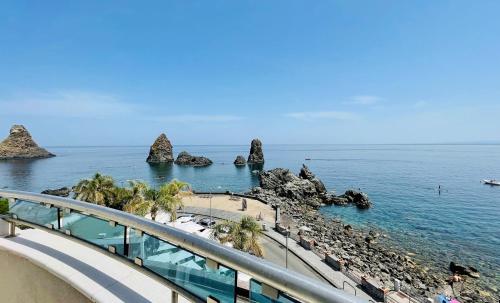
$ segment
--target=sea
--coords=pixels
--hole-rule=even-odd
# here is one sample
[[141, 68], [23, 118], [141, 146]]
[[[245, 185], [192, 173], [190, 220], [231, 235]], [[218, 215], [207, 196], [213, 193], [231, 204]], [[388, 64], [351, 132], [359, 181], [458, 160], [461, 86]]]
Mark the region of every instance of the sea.
[[174, 147], [174, 154], [184, 150], [194, 155], [203, 155], [213, 160], [214, 164], [208, 167], [197, 168], [172, 165], [151, 165], [145, 162], [149, 150], [148, 146], [78, 147], [47, 147], [58, 156], [49, 159], [0, 161], [0, 188], [39, 192], [45, 189], [74, 185], [81, 179], [90, 177], [97, 172], [112, 176], [118, 185], [125, 185], [131, 180], [144, 180], [156, 187], [175, 178], [190, 183], [195, 191], [219, 192], [224, 191], [245, 192], [254, 186], [258, 186], [258, 172], [278, 167], [287, 168], [297, 174], [304, 163], [324, 182], [328, 190], [340, 194], [349, 189], [359, 189], [368, 194], [374, 206], [367, 210], [359, 210], [354, 207], [330, 206], [322, 207], [321, 212], [326, 216], [338, 218], [349, 224], [362, 228], [381, 230], [393, 244], [415, 254], [416, 258], [431, 263], [445, 271], [450, 261], [475, 267], [482, 273], [482, 282], [498, 287], [500, 283], [500, 186], [489, 186], [480, 182], [484, 179], [500, 179], [500, 145], [264, 145], [265, 163], [262, 167], [234, 166], [233, 161], [237, 155], [248, 155], [249, 147], [241, 145], [187, 145]]

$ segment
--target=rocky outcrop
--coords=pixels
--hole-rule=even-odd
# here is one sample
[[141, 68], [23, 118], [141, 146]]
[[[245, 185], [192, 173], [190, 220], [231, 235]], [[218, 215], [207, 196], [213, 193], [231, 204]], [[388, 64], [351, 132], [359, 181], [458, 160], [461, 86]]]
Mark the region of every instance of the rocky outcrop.
[[359, 191], [353, 190], [347, 190], [343, 195], [337, 196], [330, 196], [325, 200], [325, 204], [331, 204], [343, 206], [347, 205], [352, 204], [356, 206], [361, 209], [365, 209], [370, 208], [372, 204], [368, 197], [365, 193]]
[[46, 158], [56, 156], [43, 148], [42, 148], [37, 145], [26, 128], [22, 125], [13, 125], [10, 130], [10, 134], [5, 140], [0, 143], [0, 160], [9, 159], [25, 159]]
[[61, 187], [63, 188], [55, 189], [48, 189], [41, 192], [43, 194], [51, 195], [53, 196], [68, 197], [71, 191], [72, 190], [66, 187]]
[[251, 194], [271, 203], [285, 208], [306, 205], [316, 209], [325, 204], [345, 205], [352, 204], [362, 209], [370, 207], [371, 203], [366, 194], [359, 192], [348, 190], [343, 196], [337, 196], [327, 192], [326, 188], [322, 181], [315, 176], [305, 164], [297, 176], [287, 169], [278, 168], [268, 171], [264, 171], [259, 174], [259, 178], [260, 186], [252, 189]]
[[188, 153], [188, 152], [184, 151], [180, 153], [179, 153], [176, 160], [175, 159], [175, 164], [182, 165], [190, 166], [194, 166], [198, 167], [211, 165], [213, 162], [209, 159], [205, 157], [199, 156], [193, 156]]
[[246, 160], [242, 155], [238, 155], [234, 161], [234, 164], [238, 166], [246, 165]]
[[318, 179], [309, 169], [304, 163], [299, 174], [299, 177], [311, 181], [315, 186], [317, 192], [321, 194], [326, 194], [327, 192], [326, 188], [321, 180]]
[[150, 146], [150, 151], [146, 161], [149, 163], [170, 163], [174, 161], [172, 148], [172, 144], [163, 132], [155, 141], [151, 147]]
[[264, 156], [262, 148], [262, 142], [258, 139], [253, 139], [251, 143], [250, 153], [248, 157], [248, 163], [251, 164], [260, 164], [264, 163]]

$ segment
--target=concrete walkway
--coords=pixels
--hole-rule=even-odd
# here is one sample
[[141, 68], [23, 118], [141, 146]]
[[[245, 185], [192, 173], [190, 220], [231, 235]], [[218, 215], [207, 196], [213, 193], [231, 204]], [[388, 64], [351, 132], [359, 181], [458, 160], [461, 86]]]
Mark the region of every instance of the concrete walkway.
[[[288, 242], [289, 251], [299, 258], [310, 267], [325, 280], [337, 288], [344, 289], [344, 280], [345, 282], [345, 291], [353, 294], [364, 299], [375, 301], [372, 297], [367, 294], [364, 290], [358, 287], [356, 283], [342, 273], [335, 270], [321, 260], [320, 257], [311, 251], [305, 249], [292, 239], [289, 237]], [[214, 218], [223, 219], [233, 221], [237, 221], [247, 214], [242, 211], [238, 212], [234, 212], [217, 209], [212, 209], [211, 213]], [[285, 246], [286, 242], [285, 237], [272, 229], [275, 223], [265, 222], [269, 228], [263, 233], [280, 245]], [[203, 207], [195, 207], [187, 206], [183, 208], [183, 212], [188, 213], [209, 216], [211, 210]]]
[[[86, 246], [75, 241], [37, 229], [27, 229], [25, 230], [17, 230], [17, 236], [12, 238], [0, 238], [0, 250], [9, 254], [17, 256], [29, 261], [44, 270], [57, 277], [80, 292], [92, 302], [116, 303], [121, 302], [158, 302], [169, 303], [171, 298], [171, 290], [165, 285], [135, 269], [131, 266], [117, 260], [106, 253]], [[187, 303], [187, 300], [179, 296], [179, 302]]]

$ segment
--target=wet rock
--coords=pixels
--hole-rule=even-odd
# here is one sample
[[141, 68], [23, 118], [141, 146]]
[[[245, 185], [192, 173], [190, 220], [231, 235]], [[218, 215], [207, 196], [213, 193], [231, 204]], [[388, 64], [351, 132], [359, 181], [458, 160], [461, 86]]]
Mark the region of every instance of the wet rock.
[[246, 165], [246, 160], [242, 155], [238, 155], [234, 161], [234, 164], [238, 166]]
[[211, 165], [213, 162], [209, 159], [205, 157], [199, 156], [193, 156], [188, 153], [188, 152], [184, 151], [180, 153], [179, 153], [174, 163], [180, 165], [193, 166], [198, 167]]
[[172, 144], [163, 132], [155, 141], [151, 147], [150, 146], [150, 151], [146, 161], [149, 163], [169, 163], [174, 162]]
[[66, 187], [61, 187], [63, 188], [55, 189], [48, 189], [41, 192], [43, 194], [51, 195], [53, 196], [68, 197], [71, 191], [72, 190]]
[[357, 207], [361, 209], [365, 209], [369, 208], [373, 205], [372, 204], [368, 197], [365, 193], [353, 190], [348, 190], [340, 197], [347, 199], [348, 202], [353, 204], [357, 206]]
[[33, 139], [27, 129], [22, 125], [13, 125], [10, 130], [9, 136], [5, 140], [0, 143], [0, 160], [11, 159], [27, 159], [46, 158], [56, 156], [43, 148], [39, 147]]
[[258, 139], [253, 139], [251, 143], [250, 153], [248, 159], [248, 163], [251, 164], [260, 164], [264, 163], [264, 156], [262, 146], [262, 142]]

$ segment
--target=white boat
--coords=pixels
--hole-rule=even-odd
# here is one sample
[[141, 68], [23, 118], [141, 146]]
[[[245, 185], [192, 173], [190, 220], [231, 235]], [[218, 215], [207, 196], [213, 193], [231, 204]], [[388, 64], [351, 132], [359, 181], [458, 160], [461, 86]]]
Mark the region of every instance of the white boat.
[[500, 186], [500, 181], [496, 180], [483, 180], [483, 183], [489, 185], [493, 185]]

